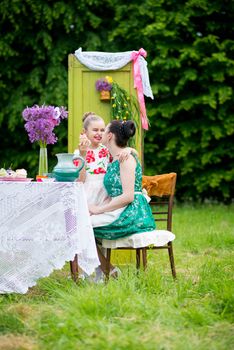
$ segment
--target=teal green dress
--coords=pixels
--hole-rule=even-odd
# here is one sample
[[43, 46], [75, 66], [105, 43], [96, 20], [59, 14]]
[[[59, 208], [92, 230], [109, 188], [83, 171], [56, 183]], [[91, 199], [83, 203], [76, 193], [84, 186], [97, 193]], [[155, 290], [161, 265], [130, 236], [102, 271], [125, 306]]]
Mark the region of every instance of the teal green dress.
[[[135, 172], [135, 191], [134, 200], [129, 204], [115, 221], [108, 225], [94, 228], [95, 237], [104, 239], [113, 240], [131, 235], [137, 233], [151, 231], [155, 230], [156, 228], [155, 222], [152, 214], [150, 206], [145, 198], [142, 194], [142, 169], [138, 159], [136, 159], [137, 164]], [[112, 197], [116, 197], [122, 194], [122, 186], [120, 176], [120, 165], [118, 159], [108, 165], [107, 171], [104, 178], [104, 185], [109, 196]]]

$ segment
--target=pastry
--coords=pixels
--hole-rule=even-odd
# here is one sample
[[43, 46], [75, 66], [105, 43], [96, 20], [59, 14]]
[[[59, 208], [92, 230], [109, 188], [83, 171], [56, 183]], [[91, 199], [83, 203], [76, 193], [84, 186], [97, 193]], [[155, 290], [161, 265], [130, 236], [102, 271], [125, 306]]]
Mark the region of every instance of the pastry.
[[25, 178], [27, 178], [27, 171], [24, 169], [18, 169], [14, 172], [16, 173], [16, 177]]

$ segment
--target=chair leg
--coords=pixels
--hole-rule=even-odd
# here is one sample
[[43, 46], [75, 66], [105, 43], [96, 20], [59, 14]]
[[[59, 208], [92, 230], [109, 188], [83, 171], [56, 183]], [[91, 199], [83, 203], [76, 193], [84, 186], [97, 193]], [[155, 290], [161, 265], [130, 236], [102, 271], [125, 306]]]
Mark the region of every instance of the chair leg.
[[136, 251], [136, 267], [138, 271], [140, 268], [140, 259], [141, 261], [140, 257], [140, 253], [141, 249], [137, 248]]
[[170, 264], [173, 278], [175, 279], [176, 277], [176, 273], [174, 260], [173, 249], [172, 242], [169, 242], [168, 245], [168, 249]]
[[143, 267], [144, 271], [147, 267], [147, 249], [146, 248], [142, 248], [142, 255]]
[[70, 268], [72, 279], [76, 282], [78, 278], [78, 258], [77, 254], [76, 254], [73, 261], [70, 261]]
[[109, 248], [107, 248], [106, 255], [107, 265], [106, 276], [108, 280], [109, 278], [110, 273], [110, 269], [111, 253], [111, 249]]

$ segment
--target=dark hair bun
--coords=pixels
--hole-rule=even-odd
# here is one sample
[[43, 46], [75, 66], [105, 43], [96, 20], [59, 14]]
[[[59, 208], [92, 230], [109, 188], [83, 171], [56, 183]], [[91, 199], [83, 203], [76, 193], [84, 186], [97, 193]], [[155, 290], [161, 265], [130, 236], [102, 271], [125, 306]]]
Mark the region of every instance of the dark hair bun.
[[128, 142], [129, 138], [134, 136], [136, 129], [134, 122], [131, 120], [124, 121], [120, 120], [112, 120], [109, 125], [109, 131], [115, 135], [115, 139], [117, 146], [122, 147], [126, 147]]
[[129, 139], [129, 138], [134, 136], [136, 131], [135, 123], [131, 120], [127, 120], [127, 121], [122, 123], [123, 133], [126, 138]]

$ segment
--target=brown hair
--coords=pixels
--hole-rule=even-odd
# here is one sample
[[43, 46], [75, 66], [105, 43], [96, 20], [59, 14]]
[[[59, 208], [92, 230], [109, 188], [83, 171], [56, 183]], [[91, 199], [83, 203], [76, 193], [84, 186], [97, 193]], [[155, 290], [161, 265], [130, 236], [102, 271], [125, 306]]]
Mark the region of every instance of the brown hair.
[[114, 120], [110, 122], [109, 127], [109, 131], [113, 133], [115, 135], [115, 139], [117, 146], [122, 147], [126, 147], [128, 142], [129, 138], [134, 136], [136, 131], [136, 128], [134, 122], [130, 120], [125, 121], [119, 120]]
[[95, 113], [93, 112], [87, 112], [83, 115], [82, 119], [83, 123], [83, 127], [86, 131], [88, 128], [89, 124], [93, 121], [103, 121], [103, 119]]

